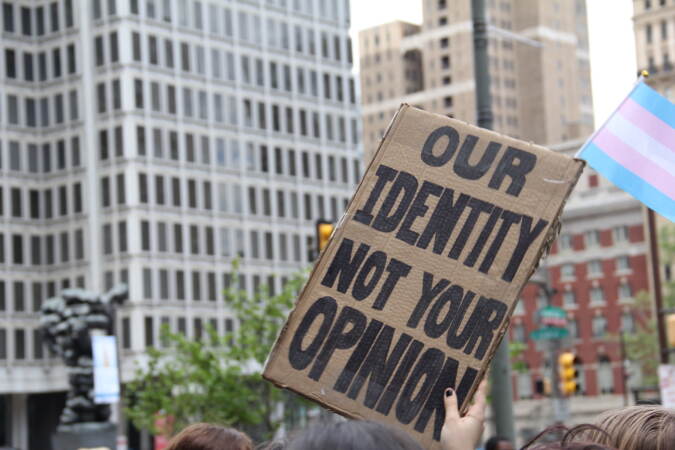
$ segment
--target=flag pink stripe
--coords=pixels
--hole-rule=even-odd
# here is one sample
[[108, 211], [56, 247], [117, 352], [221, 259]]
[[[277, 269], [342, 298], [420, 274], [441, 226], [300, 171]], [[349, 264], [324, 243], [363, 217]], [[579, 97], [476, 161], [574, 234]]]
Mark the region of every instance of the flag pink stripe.
[[619, 114], [637, 126], [654, 139], [670, 149], [671, 151], [675, 152], [675, 129], [629, 97], [624, 103], [618, 111]]
[[662, 168], [630, 147], [610, 132], [607, 128], [603, 128], [592, 141], [604, 151], [604, 152], [618, 163], [656, 188], [675, 201], [675, 176]]

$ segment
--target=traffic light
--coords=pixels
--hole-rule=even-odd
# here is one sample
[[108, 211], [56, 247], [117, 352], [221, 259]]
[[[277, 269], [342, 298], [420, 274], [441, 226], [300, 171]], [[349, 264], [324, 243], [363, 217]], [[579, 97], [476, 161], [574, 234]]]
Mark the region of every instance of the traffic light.
[[321, 220], [316, 222], [316, 231], [317, 255], [321, 253], [321, 252], [327, 245], [335, 227], [333, 223]]
[[579, 374], [575, 366], [578, 361], [577, 357], [571, 352], [562, 352], [558, 358], [558, 365], [560, 380], [560, 387], [563, 395], [573, 395], [578, 391], [579, 387], [578, 378]]
[[675, 349], [675, 313], [666, 315], [665, 321], [666, 319], [667, 336], [668, 346]]

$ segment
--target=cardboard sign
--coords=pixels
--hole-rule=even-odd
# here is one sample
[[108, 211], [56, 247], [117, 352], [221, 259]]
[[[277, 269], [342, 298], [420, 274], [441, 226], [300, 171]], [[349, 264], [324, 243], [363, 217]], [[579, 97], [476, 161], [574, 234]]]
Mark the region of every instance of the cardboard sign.
[[443, 394], [447, 387], [455, 388], [462, 410], [466, 408], [507, 326], [518, 295], [534, 269], [544, 249], [555, 236], [561, 208], [583, 169], [583, 162], [452, 119], [403, 105], [393, 120], [347, 210], [312, 273], [268, 359], [263, 376], [279, 386], [294, 391], [344, 416], [381, 421], [406, 430], [426, 448], [437, 448], [444, 417]]

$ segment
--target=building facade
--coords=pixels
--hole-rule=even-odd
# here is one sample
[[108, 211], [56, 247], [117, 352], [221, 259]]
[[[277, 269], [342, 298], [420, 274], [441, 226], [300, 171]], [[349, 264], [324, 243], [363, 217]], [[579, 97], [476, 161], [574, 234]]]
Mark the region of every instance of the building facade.
[[[80, 287], [99, 293], [119, 282], [129, 283], [130, 299], [120, 312], [117, 326], [122, 354], [123, 380], [132, 376], [135, 360], [148, 347], [158, 345], [161, 324], [198, 339], [209, 324], [222, 333], [236, 326], [224, 304], [222, 291], [233, 283], [253, 294], [262, 284], [277, 292], [287, 277], [311, 263], [316, 219], [338, 220], [361, 176], [360, 117], [353, 81], [348, 0], [4, 0], [1, 7], [0, 76], [0, 322], [0, 445], [42, 450], [59, 412], [52, 397], [68, 386], [61, 360], [45, 352], [38, 330], [38, 312], [43, 301], [66, 287]], [[237, 257], [242, 261], [237, 280], [231, 280], [231, 262]]]
[[[634, 14], [633, 20], [636, 46], [637, 65], [639, 70], [649, 70], [649, 76], [646, 81], [652, 87], [658, 91], [672, 102], [675, 102], [675, 67], [671, 61], [670, 54], [675, 55], [675, 2], [663, 0], [646, 1], [642, 0], [633, 0]], [[675, 260], [669, 260], [667, 255], [660, 254], [661, 270], [661, 280], [667, 282], [673, 282], [675, 270]], [[657, 215], [657, 227], [673, 226], [668, 220]]]
[[[560, 350], [572, 351], [577, 357], [578, 393], [570, 399], [571, 423], [589, 423], [595, 415], [609, 408], [622, 406], [628, 390], [642, 384], [641, 368], [635, 363], [624, 366], [625, 355], [621, 346], [621, 336], [633, 334], [639, 325], [650, 319], [643, 309], [636, 305], [635, 295], [649, 291], [648, 258], [643, 205], [587, 166], [565, 206], [560, 234], [549, 255], [542, 263], [548, 271], [550, 286], [554, 293], [549, 297], [539, 285], [530, 282], [524, 289], [513, 316], [510, 331], [510, 341], [523, 344], [522, 353], [515, 358], [521, 368], [513, 373], [513, 387], [519, 430], [537, 431], [553, 423], [550, 394], [537, 393], [537, 383], [550, 385], [557, 364], [545, 342], [532, 340], [530, 336], [533, 330], [542, 327], [536, 312], [549, 304], [565, 310], [570, 337], [561, 342]], [[584, 142], [580, 140], [551, 148], [572, 157]]]
[[[546, 145], [564, 142], [588, 135], [593, 129], [592, 106], [585, 1], [505, 0], [490, 0], [488, 4], [490, 76], [495, 129], [508, 135]], [[404, 102], [438, 113], [475, 123], [475, 95], [472, 26], [470, 1], [423, 0], [423, 21], [421, 25], [399, 22], [390, 23], [365, 30], [359, 33], [360, 76], [364, 121], [364, 149], [368, 157], [374, 152], [385, 129], [400, 104]]]

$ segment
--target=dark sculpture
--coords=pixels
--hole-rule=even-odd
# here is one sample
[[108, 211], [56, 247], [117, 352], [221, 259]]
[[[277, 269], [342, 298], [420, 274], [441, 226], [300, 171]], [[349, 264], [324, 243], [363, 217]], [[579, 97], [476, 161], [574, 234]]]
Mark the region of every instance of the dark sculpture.
[[107, 422], [110, 415], [110, 406], [106, 404], [95, 404], [93, 396], [94, 382], [91, 334], [112, 334], [114, 322], [114, 307], [124, 302], [128, 297], [128, 287], [122, 284], [99, 296], [81, 289], [67, 289], [62, 291], [60, 296], [48, 299], [41, 308], [41, 328], [44, 339], [50, 350], [62, 357], [67, 367], [70, 387], [65, 406], [60, 418], [60, 426], [89, 422]]

